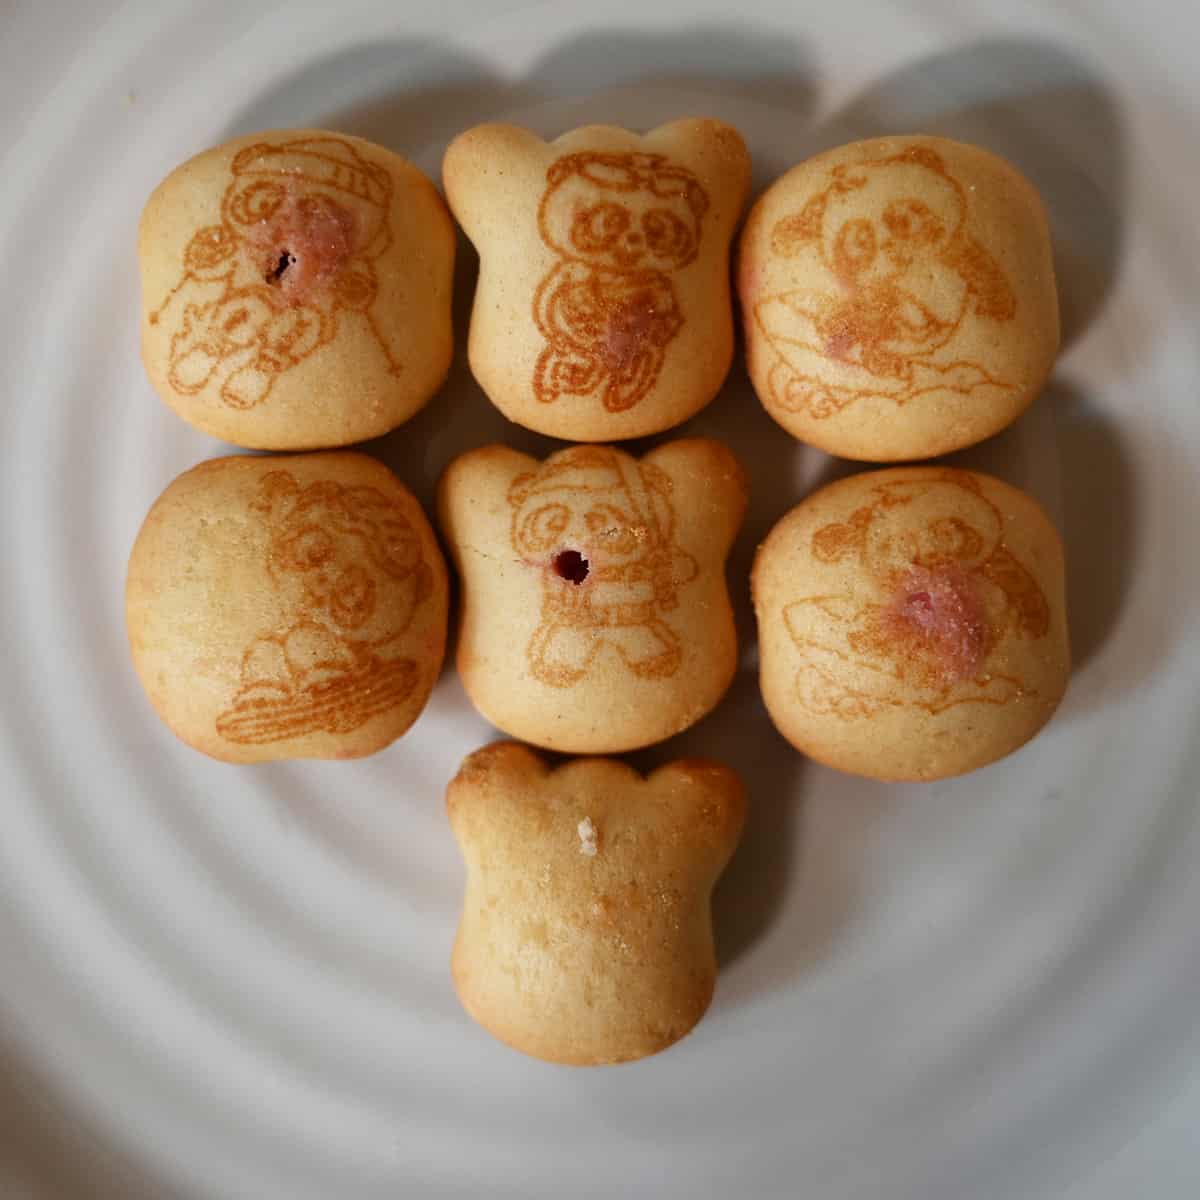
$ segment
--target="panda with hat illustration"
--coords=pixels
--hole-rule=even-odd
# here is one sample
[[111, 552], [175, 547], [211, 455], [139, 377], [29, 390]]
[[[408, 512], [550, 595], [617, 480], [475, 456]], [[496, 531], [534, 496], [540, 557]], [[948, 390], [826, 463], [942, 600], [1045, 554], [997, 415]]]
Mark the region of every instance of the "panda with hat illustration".
[[390, 244], [388, 220], [393, 188], [389, 174], [342, 139], [323, 137], [244, 147], [232, 160], [230, 182], [223, 196], [220, 223], [197, 230], [184, 251], [184, 273], [150, 321], [157, 325], [174, 305], [179, 325], [170, 342], [168, 380], [177, 392], [192, 395], [214, 387], [223, 402], [236, 409], [249, 409], [266, 401], [276, 378], [337, 337], [339, 314], [362, 313], [393, 374], [400, 369], [369, 313], [378, 288], [374, 263]]
[[537, 471], [520, 475], [509, 488], [513, 547], [526, 561], [545, 565], [540, 622], [528, 646], [529, 669], [540, 682], [556, 687], [568, 687], [583, 679], [602, 652], [610, 649], [640, 678], [663, 678], [674, 674], [683, 659], [680, 639], [662, 617], [678, 605], [678, 590], [698, 576], [698, 563], [674, 542], [670, 479], [659, 469], [604, 447], [579, 447], [560, 455]]

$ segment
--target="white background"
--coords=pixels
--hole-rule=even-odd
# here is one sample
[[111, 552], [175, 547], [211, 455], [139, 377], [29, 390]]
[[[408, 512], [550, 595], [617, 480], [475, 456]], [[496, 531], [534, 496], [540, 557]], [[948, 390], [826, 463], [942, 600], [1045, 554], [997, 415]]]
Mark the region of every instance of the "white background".
[[[769, 1196], [906, 1199], [1196, 1196], [1200, 1010], [1198, 487], [1196, 180], [1200, 179], [1194, 10], [1177, 4], [796, 3], [442, 3], [296, 6], [32, 4], [0, 7], [0, 680], [0, 1197], [108, 1197]], [[229, 769], [177, 745], [151, 714], [126, 659], [121, 600], [125, 557], [144, 512], [171, 477], [223, 448], [183, 425], [154, 398], [137, 361], [136, 219], [149, 190], [176, 162], [226, 137], [271, 126], [320, 124], [374, 138], [436, 175], [448, 137], [479, 120], [514, 119], [549, 135], [595, 119], [640, 126], [705, 113], [739, 124], [754, 153], [756, 190], [815, 149], [875, 133], [918, 130], [973, 139], [1013, 158], [1041, 188], [1052, 216], [1063, 302], [1065, 350], [1048, 391], [1018, 426], [966, 458], [1039, 494], [1066, 536], [1077, 674], [1052, 727], [1014, 758], [952, 784], [883, 788], [804, 764], [771, 729], [758, 702], [745, 578], [755, 543], [811, 487], [847, 469], [793, 443], [764, 416], [738, 367], [718, 402], [685, 428], [725, 438], [751, 467], [755, 498], [731, 568], [744, 638], [743, 670], [725, 706], [694, 730], [633, 760], [641, 767], [702, 751], [744, 772], [753, 808], [745, 842], [716, 897], [722, 975], [714, 1008], [693, 1036], [662, 1056], [615, 1070], [569, 1071], [530, 1062], [495, 1044], [460, 1013], [446, 970], [462, 873], [442, 812], [442, 790], [464, 755], [491, 737], [448, 669], [423, 719], [397, 746], [366, 762]], [[428, 502], [436, 475], [456, 452], [498, 438], [542, 454], [552, 443], [506, 426], [471, 382], [460, 354], [447, 388], [414, 422], [371, 446]], [[457, 314], [464, 335], [475, 260], [464, 247]]]

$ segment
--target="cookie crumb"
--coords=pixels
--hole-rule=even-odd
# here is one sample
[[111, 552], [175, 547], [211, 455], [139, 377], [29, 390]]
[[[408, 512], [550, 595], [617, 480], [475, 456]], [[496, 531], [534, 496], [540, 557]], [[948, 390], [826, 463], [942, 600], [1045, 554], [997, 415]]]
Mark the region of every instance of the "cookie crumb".
[[598, 852], [597, 831], [590, 817], [586, 817], [577, 825], [577, 830], [580, 840], [580, 853], [590, 857], [596, 856]]

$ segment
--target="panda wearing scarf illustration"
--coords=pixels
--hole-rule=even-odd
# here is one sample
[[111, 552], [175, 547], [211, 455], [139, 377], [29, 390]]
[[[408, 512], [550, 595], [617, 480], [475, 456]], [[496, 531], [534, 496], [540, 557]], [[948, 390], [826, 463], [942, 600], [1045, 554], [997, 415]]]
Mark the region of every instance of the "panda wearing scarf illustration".
[[512, 544], [524, 561], [544, 567], [540, 621], [527, 649], [532, 676], [552, 687], [568, 687], [583, 679], [604, 650], [614, 652], [636, 677], [648, 679], [670, 677], [683, 661], [680, 638], [663, 617], [678, 606], [678, 591], [697, 577], [699, 564], [674, 542], [670, 479], [659, 469], [604, 447], [579, 447], [514, 480], [507, 497], [512, 508]]

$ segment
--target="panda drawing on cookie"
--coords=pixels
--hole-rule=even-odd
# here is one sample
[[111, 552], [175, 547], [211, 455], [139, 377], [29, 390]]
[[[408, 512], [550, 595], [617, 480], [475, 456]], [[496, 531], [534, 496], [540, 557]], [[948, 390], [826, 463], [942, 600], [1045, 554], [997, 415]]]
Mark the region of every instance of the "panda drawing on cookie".
[[771, 253], [806, 264], [812, 285], [766, 297], [754, 306], [754, 319], [778, 356], [770, 372], [770, 391], [781, 408], [827, 418], [863, 397], [885, 397], [901, 405], [923, 393], [941, 390], [969, 394], [978, 389], [1009, 390], [980, 363], [956, 356], [948, 348], [968, 313], [998, 323], [1013, 319], [1017, 300], [1002, 269], [984, 247], [967, 232], [968, 194], [934, 149], [914, 145], [890, 156], [835, 166], [827, 172], [826, 186], [794, 213], [778, 221], [771, 234]]
[[678, 606], [678, 590], [698, 577], [698, 563], [674, 542], [670, 480], [656, 466], [637, 462], [606, 447], [578, 447], [561, 454], [535, 472], [516, 477], [509, 492], [513, 548], [527, 561], [545, 564], [540, 623], [527, 649], [531, 675], [551, 687], [568, 687], [581, 680], [606, 646], [616, 652], [637, 678], [671, 677], [682, 661], [681, 640], [662, 615]]
[[598, 397], [607, 412], [623, 412], [636, 406], [654, 386], [669, 344], [685, 323], [671, 275], [697, 258], [709, 198], [696, 176], [658, 153], [579, 152], [561, 157], [550, 166], [538, 214], [540, 237], [561, 259], [539, 284], [534, 301], [534, 319], [547, 344], [536, 361], [533, 388], [540, 402], [552, 404], [564, 396]]
[[393, 186], [387, 171], [363, 158], [348, 141], [323, 137], [246, 146], [231, 160], [231, 178], [222, 198], [220, 223], [199, 229], [184, 249], [183, 275], [150, 319], [152, 325], [169, 318], [176, 328], [170, 340], [168, 382], [176, 392], [192, 396], [213, 387], [226, 406], [250, 409], [266, 401], [276, 378], [336, 338], [341, 314], [360, 314], [367, 323], [391, 373], [400, 371], [370, 312], [378, 287], [374, 263], [388, 247], [391, 235], [388, 222]]
[[856, 564], [863, 573], [860, 584], [844, 593], [809, 596], [786, 605], [782, 617], [803, 662], [796, 678], [796, 698], [810, 710], [853, 718], [869, 717], [889, 707], [917, 707], [934, 714], [965, 703], [1003, 704], [1030, 691], [1026, 683], [1003, 669], [1011, 641], [1044, 638], [1051, 627], [1046, 597], [1030, 572], [1005, 546], [1005, 518], [968, 473], [947, 470], [940, 478], [891, 479], [874, 487], [871, 503], [855, 510], [847, 520], [823, 526], [812, 536], [812, 557], [821, 564]]
[[287, 615], [283, 625], [257, 636], [242, 656], [240, 688], [229, 711], [218, 717], [217, 732], [230, 741], [257, 745], [319, 731], [348, 732], [406, 699], [419, 683], [419, 663], [402, 654], [403, 639], [419, 606], [433, 591], [433, 574], [423, 558], [419, 536], [399, 506], [376, 489], [320, 480], [302, 487], [289, 471], [266, 474], [254, 507], [269, 527], [267, 573]]

